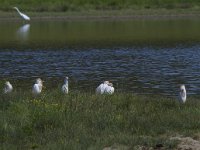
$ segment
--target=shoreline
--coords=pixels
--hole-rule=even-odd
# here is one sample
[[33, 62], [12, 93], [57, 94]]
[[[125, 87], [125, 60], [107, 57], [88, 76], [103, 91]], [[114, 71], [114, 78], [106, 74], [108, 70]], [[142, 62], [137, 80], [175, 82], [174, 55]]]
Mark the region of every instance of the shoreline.
[[[200, 18], [200, 10], [196, 10], [176, 9], [172, 10], [162, 9], [146, 9], [142, 10], [108, 10], [104, 11], [100, 10], [79, 11], [59, 12], [22, 12], [24, 13], [31, 17], [31, 20], [60, 20], [139, 20], [148, 19], [152, 20], [157, 19], [187, 19]], [[13, 21], [22, 20], [18, 14], [14, 11], [10, 12], [4, 12], [0, 11], [0, 21]]]

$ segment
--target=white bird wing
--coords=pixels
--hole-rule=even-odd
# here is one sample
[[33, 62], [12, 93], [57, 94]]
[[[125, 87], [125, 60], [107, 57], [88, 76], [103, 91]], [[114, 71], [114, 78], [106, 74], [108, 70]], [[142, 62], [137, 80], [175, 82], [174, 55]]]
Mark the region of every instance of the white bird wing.
[[105, 88], [105, 94], [113, 94], [114, 92], [114, 87], [108, 86]]
[[12, 92], [13, 89], [12, 85], [8, 85], [6, 84], [4, 88], [4, 93], [8, 93]]
[[181, 91], [179, 96], [179, 100], [184, 103], [186, 100], [186, 91]]
[[38, 86], [41, 93], [42, 90], [43, 85], [42, 84], [38, 84]]
[[102, 91], [104, 93], [106, 93], [106, 89], [110, 87], [106, 84], [103, 84]]
[[96, 89], [96, 93], [99, 94], [101, 94], [101, 89], [103, 85], [104, 84], [100, 84]]
[[104, 94], [105, 90], [108, 85], [103, 83], [99, 85], [96, 89], [96, 93], [99, 94]]
[[114, 92], [114, 87], [111, 87], [111, 94], [115, 93]]
[[21, 12], [21, 16], [26, 20], [31, 20], [29, 19], [31, 18], [26, 15], [22, 13]]
[[68, 94], [68, 86], [64, 84], [62, 87], [62, 92]]
[[40, 88], [38, 84], [34, 84], [32, 89], [32, 93], [35, 94], [39, 94], [41, 92]]

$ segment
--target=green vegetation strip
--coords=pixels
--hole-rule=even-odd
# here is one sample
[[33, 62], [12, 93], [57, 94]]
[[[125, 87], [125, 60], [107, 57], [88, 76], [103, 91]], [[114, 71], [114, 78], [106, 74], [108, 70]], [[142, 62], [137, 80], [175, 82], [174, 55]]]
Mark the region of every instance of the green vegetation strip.
[[56, 91], [44, 91], [41, 96], [33, 97], [31, 92], [14, 92], [9, 95], [0, 94], [0, 141], [2, 149], [77, 149], [102, 149], [113, 145], [117, 145], [127, 147], [131, 149], [137, 149], [141, 146], [156, 148], [161, 146], [165, 149], [171, 149], [176, 147], [177, 141], [169, 138], [179, 135], [194, 137], [200, 133], [200, 101], [196, 98], [188, 98], [187, 104], [180, 104], [173, 98], [169, 98], [161, 96], [145, 96], [121, 93], [112, 95], [97, 95], [89, 93], [83, 93], [77, 92], [64, 95], [59, 91], [55, 90]]
[[158, 8], [175, 9], [179, 8], [184, 9], [191, 8], [195, 9], [199, 9], [200, 5], [200, 1], [198, 0], [27, 0], [29, 1], [21, 0], [0, 0], [0, 10], [9, 11], [13, 6], [17, 6], [23, 9], [31, 11], [41, 11], [39, 12], [46, 11], [70, 11], [91, 10], [109, 10], [132, 9], [156, 9]]

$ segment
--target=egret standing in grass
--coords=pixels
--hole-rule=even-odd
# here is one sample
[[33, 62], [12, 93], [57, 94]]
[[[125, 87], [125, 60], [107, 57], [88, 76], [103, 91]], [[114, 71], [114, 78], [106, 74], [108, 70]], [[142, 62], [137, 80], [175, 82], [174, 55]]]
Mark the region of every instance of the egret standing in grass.
[[103, 93], [108, 94], [113, 94], [114, 92], [114, 88], [112, 83], [108, 83], [108, 86], [105, 88], [105, 92]]
[[5, 94], [10, 93], [12, 92], [13, 88], [13, 87], [9, 81], [6, 81], [5, 83], [4, 92]]
[[13, 7], [16, 11], [17, 9], [17, 11], [22, 18], [27, 21], [30, 21], [30, 17], [26, 15], [23, 13], [21, 13], [17, 7]]
[[32, 92], [34, 95], [37, 95], [41, 93], [42, 92], [43, 82], [40, 78], [37, 78], [35, 84], [33, 85]]
[[105, 90], [109, 83], [109, 81], [105, 81], [99, 85], [96, 89], [96, 94], [104, 94]]
[[186, 90], [185, 85], [180, 85], [180, 91], [179, 96], [179, 100], [181, 103], [185, 103], [186, 101]]
[[63, 86], [62, 87], [62, 91], [64, 94], [68, 94], [69, 90], [68, 92], [68, 77], [65, 77]]

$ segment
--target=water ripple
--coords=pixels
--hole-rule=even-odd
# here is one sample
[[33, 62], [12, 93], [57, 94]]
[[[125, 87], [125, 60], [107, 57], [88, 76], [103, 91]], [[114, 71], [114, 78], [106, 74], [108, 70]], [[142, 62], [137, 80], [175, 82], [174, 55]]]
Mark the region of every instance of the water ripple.
[[200, 94], [200, 65], [199, 61], [200, 55], [200, 45], [187, 47], [181, 46], [167, 48], [155, 47], [138, 47], [98, 49], [70, 49], [68, 48], [59, 50], [57, 49], [48, 51], [44, 49], [38, 50], [30, 49], [25, 51], [5, 50], [0, 50], [0, 78], [2, 79], [6, 78], [7, 79], [22, 81], [29, 81], [22, 87], [29, 87], [33, 82], [35, 77], [39, 76], [48, 81], [47, 86], [55, 87], [62, 83], [62, 78], [67, 75], [71, 78], [72, 88], [73, 89], [93, 90], [102, 80], [111, 80], [118, 91], [125, 91], [137, 93], [152, 94], [157, 94], [175, 95], [179, 84], [186, 84], [187, 89], [189, 94]]

